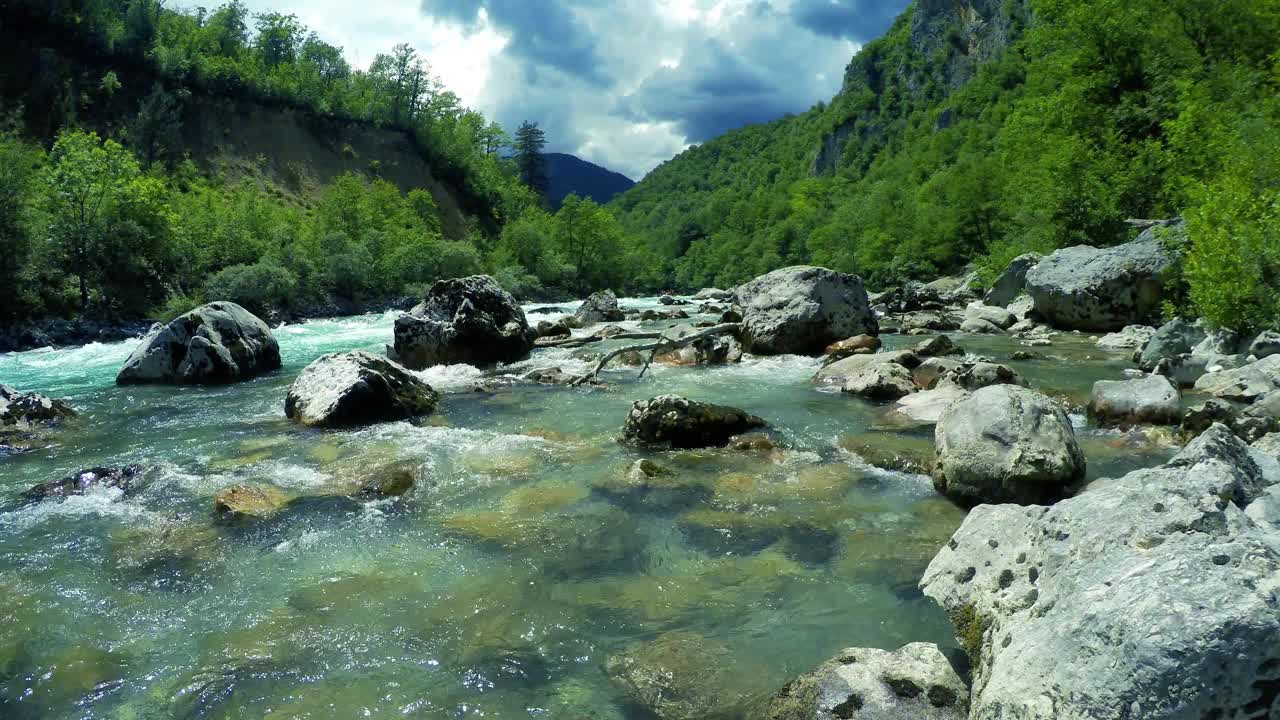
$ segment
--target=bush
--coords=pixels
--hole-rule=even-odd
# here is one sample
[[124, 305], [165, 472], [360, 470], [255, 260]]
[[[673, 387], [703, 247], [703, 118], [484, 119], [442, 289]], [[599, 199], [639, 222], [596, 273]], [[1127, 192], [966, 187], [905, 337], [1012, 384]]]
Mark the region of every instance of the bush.
[[227, 300], [239, 304], [255, 314], [262, 315], [276, 307], [288, 306], [297, 289], [297, 278], [292, 272], [269, 261], [262, 261], [252, 265], [238, 265], [225, 268], [214, 275], [205, 283], [204, 296], [212, 300]]
[[152, 311], [153, 318], [163, 323], [167, 323], [203, 304], [203, 299], [197, 294], [190, 294], [181, 293], [170, 296], [167, 300]]

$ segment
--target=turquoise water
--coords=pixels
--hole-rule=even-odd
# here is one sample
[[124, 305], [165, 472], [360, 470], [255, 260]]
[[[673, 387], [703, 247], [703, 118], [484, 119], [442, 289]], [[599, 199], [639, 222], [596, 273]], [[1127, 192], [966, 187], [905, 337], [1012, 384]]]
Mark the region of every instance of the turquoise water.
[[[845, 646], [895, 647], [914, 640], [954, 645], [947, 619], [914, 588], [923, 567], [964, 518], [961, 511], [935, 496], [926, 476], [875, 470], [849, 449], [864, 445], [924, 452], [932, 446], [929, 428], [889, 429], [882, 408], [810, 385], [817, 360], [795, 357], [756, 359], [722, 368], [656, 367], [640, 382], [633, 367], [606, 372], [607, 388], [566, 389], [501, 382], [501, 376], [552, 365], [580, 373], [605, 346], [537, 351], [530, 361], [492, 373], [455, 365], [422, 373], [443, 395], [440, 414], [419, 425], [401, 421], [343, 433], [297, 428], [283, 418], [284, 392], [298, 371], [321, 353], [354, 349], [381, 351], [390, 338], [394, 314], [306, 322], [278, 329], [285, 368], [271, 376], [225, 388], [117, 387], [112, 382], [133, 343], [0, 355], [0, 382], [69, 399], [83, 413], [49, 448], [0, 460], [0, 569], [0, 718], [520, 717], [646, 718], [604, 668], [610, 657], [645, 647], [698, 647], [703, 651], [669, 659], [669, 667], [735, 714]], [[614, 441], [631, 402], [667, 392], [742, 407], [769, 420], [784, 446], [772, 451], [638, 452]], [[1046, 360], [1016, 364], [1022, 373], [1070, 401], [1100, 377], [1118, 377], [1124, 358], [1094, 353], [1085, 339], [1064, 338]], [[83, 467], [145, 465], [145, 481], [136, 491], [94, 490], [86, 496], [13, 507], [23, 489]], [[245, 483], [270, 485], [309, 501], [258, 524], [215, 523], [211, 499], [222, 488]], [[1089, 430], [1077, 416], [1093, 477], [1158, 463], [1170, 450], [1147, 437]], [[675, 470], [683, 491], [661, 503], [616, 497], [596, 490], [643, 456]], [[361, 473], [403, 460], [419, 464], [425, 477], [402, 500], [338, 501]], [[957, 341], [998, 361], [1018, 346], [1006, 337]], [[656, 307], [653, 298], [623, 302], [634, 307]]]

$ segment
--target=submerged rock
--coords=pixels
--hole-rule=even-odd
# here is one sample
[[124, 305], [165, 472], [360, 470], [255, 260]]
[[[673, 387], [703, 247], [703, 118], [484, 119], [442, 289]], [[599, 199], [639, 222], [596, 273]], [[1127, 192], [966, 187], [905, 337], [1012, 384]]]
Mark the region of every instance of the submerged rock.
[[279, 347], [267, 324], [235, 303], [213, 302], [195, 309], [164, 325], [156, 324], [130, 356], [116, 377], [116, 384], [225, 384], [249, 379], [281, 367]]
[[978, 719], [1058, 720], [1062, 718], [1273, 718], [1280, 706], [1280, 541], [1273, 531], [1256, 523], [1244, 510], [1269, 491], [1247, 448], [1223, 426], [1215, 426], [1162, 467], [1135, 471], [1120, 479], [1095, 482], [1079, 495], [1048, 508], [993, 504], [976, 507], [926, 570], [920, 587], [951, 614], [957, 638], [970, 655], [974, 674], [970, 717]]
[[837, 720], [851, 718], [867, 718], [871, 720], [965, 720], [967, 716], [969, 689], [943, 652], [932, 643], [911, 643], [893, 652], [871, 648], [847, 648], [814, 670], [790, 682], [775, 695], [762, 715], [762, 720]]
[[629, 413], [623, 426], [623, 441], [631, 444], [677, 448], [724, 447], [732, 437], [768, 425], [763, 419], [736, 408], [695, 401], [672, 395], [663, 395], [644, 401], [636, 401]]
[[428, 292], [425, 300], [410, 311], [395, 320], [394, 345], [387, 350], [390, 358], [413, 370], [437, 365], [462, 363], [481, 366], [518, 361], [528, 356], [534, 345], [536, 334], [516, 300], [487, 275], [437, 281]]
[[309, 364], [297, 377], [288, 392], [285, 403], [286, 416], [308, 427], [346, 427], [421, 416], [434, 412], [440, 396], [426, 383], [395, 362], [363, 351], [325, 354]]
[[1003, 308], [1013, 302], [1023, 291], [1027, 272], [1041, 261], [1043, 256], [1037, 253], [1027, 253], [1014, 258], [996, 280], [986, 294], [983, 301], [990, 306], [997, 306]]
[[605, 673], [629, 701], [659, 720], [725, 720], [740, 717], [745, 697], [726, 694], [739, 665], [728, 649], [711, 639], [686, 631], [672, 631], [659, 636], [655, 639], [610, 656], [604, 664]]
[[1159, 314], [1167, 277], [1176, 260], [1175, 255], [1162, 243], [1163, 233], [1183, 233], [1180, 225], [1148, 229], [1132, 242], [1109, 248], [1078, 246], [1057, 250], [1026, 272], [1025, 285], [1035, 304], [1034, 312], [1055, 327], [1091, 331], [1110, 331], [1146, 321]]
[[27, 501], [38, 501], [55, 497], [64, 497], [84, 494], [92, 488], [103, 487], [119, 488], [128, 491], [143, 477], [143, 467], [136, 465], [131, 465], [121, 468], [97, 467], [76, 472], [57, 480], [39, 484], [24, 492], [22, 498]]
[[1077, 444], [1073, 428], [1065, 413], [1048, 398], [1034, 391], [1014, 385], [1001, 384], [982, 388], [947, 408], [935, 429], [935, 443], [939, 459], [936, 479], [940, 490], [956, 501], [966, 504], [993, 502], [1038, 503], [1064, 496], [1085, 476], [1085, 459]]
[[691, 479], [648, 459], [636, 460], [625, 473], [614, 476], [607, 476], [592, 483], [592, 490], [622, 506], [661, 512], [682, 508], [708, 499], [713, 491], [708, 483]]
[[816, 355], [833, 342], [858, 335], [879, 335], [879, 327], [860, 278], [819, 267], [797, 266], [776, 270], [740, 286], [736, 292], [738, 304], [742, 307], [743, 343], [748, 352], [764, 355], [793, 354]]
[[270, 486], [238, 485], [220, 491], [214, 496], [214, 512], [220, 519], [230, 522], [267, 519], [284, 509], [294, 498], [283, 491]]
[[1150, 375], [1142, 378], [1124, 381], [1099, 381], [1094, 384], [1088, 410], [1089, 416], [1102, 425], [1117, 425], [1126, 427], [1141, 423], [1156, 424], [1178, 424], [1181, 413], [1181, 404], [1179, 391], [1166, 377]]
[[575, 313], [575, 318], [585, 324], [608, 322], [618, 322], [626, 319], [623, 311], [619, 308], [618, 299], [611, 290], [603, 290], [592, 294], [586, 299]]

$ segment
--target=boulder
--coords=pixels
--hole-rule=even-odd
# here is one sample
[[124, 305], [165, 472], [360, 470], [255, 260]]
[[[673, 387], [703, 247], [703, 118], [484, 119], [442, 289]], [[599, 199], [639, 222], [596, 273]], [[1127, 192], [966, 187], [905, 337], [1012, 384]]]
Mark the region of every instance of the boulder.
[[1132, 242], [1109, 248], [1078, 246], [1058, 250], [1038, 263], [1026, 273], [1025, 286], [1034, 301], [1034, 312], [1055, 327], [1088, 331], [1114, 331], [1131, 324], [1140, 324], [1159, 314], [1164, 296], [1164, 285], [1176, 258], [1162, 241], [1163, 232], [1182, 233], [1181, 226], [1150, 228]]
[[971, 393], [951, 383], [939, 383], [934, 388], [903, 397], [893, 407], [893, 412], [912, 422], [926, 425], [938, 423], [946, 411], [954, 404], [969, 397]]
[[575, 314], [575, 318], [586, 324], [606, 322], [618, 322], [625, 319], [625, 315], [619, 307], [617, 298], [611, 290], [603, 290], [592, 294], [583, 302]]
[[965, 312], [966, 320], [983, 320], [1001, 330], [1006, 330], [1017, 322], [1017, 318], [1009, 311], [1003, 308], [984, 304], [980, 301], [975, 301], [966, 307]]
[[1280, 421], [1275, 414], [1275, 408], [1268, 405], [1280, 405], [1280, 395], [1272, 403], [1260, 402], [1244, 408], [1228, 401], [1212, 398], [1188, 408], [1181, 415], [1180, 429], [1184, 438], [1194, 438], [1216, 424], [1222, 424], [1231, 429], [1236, 436], [1247, 442], [1252, 442], [1280, 429]]
[[878, 401], [893, 401], [915, 392], [917, 388], [912, 375], [912, 371], [897, 363], [877, 363], [864, 368], [846, 380], [842, 388], [842, 392]]
[[920, 360], [913, 352], [906, 350], [895, 351], [860, 355], [853, 355], [830, 363], [821, 368], [815, 375], [814, 380], [820, 383], [835, 384], [843, 384], [865, 368], [882, 363], [896, 363], [911, 370], [920, 364]]
[[790, 682], [774, 696], [761, 716], [763, 720], [837, 720], [845, 718], [865, 718], [879, 720], [966, 720], [969, 690], [949, 660], [936, 645], [929, 643], [911, 643], [895, 651], [866, 648], [847, 648], [814, 670]]
[[959, 355], [964, 355], [964, 350], [954, 344], [950, 338], [944, 335], [939, 335], [917, 343], [912, 349], [913, 353], [921, 358]]
[[[740, 343], [733, 336], [717, 336], [702, 339], [683, 347], [661, 352], [654, 358], [658, 362], [675, 365], [714, 365], [741, 362], [743, 352]], [[697, 333], [699, 329], [687, 324], [680, 324], [662, 331], [661, 339], [675, 341]]]
[[1247, 351], [1248, 354], [1260, 360], [1270, 356], [1280, 354], [1280, 332], [1272, 331], [1264, 331], [1251, 341]]
[[981, 361], [969, 363], [964, 363], [947, 374], [942, 380], [948, 382], [968, 391], [974, 391], [988, 386], [1007, 384], [1028, 387], [1027, 382], [1018, 372], [1007, 366], [990, 362]]
[[225, 489], [217, 493], [214, 498], [214, 513], [217, 518], [225, 522], [240, 522], [250, 520], [262, 520], [272, 517], [287, 507], [293, 499], [290, 495], [279, 489], [271, 486], [247, 485], [237, 485]]
[[1199, 378], [1195, 384], [1195, 389], [1200, 392], [1224, 399], [1247, 403], [1251, 403], [1261, 397], [1280, 388], [1280, 355], [1273, 355], [1239, 368], [1206, 374]]
[[104, 487], [117, 488], [128, 491], [143, 477], [143, 467], [136, 465], [131, 465], [121, 468], [98, 467], [75, 472], [60, 479], [39, 484], [24, 492], [22, 496], [22, 500], [34, 502], [50, 498], [82, 495], [92, 488]]
[[1032, 390], [1015, 385], [1000, 384], [979, 389], [946, 409], [935, 428], [935, 444], [939, 460], [936, 479], [939, 490], [963, 505], [990, 502], [1040, 503], [1068, 495], [1085, 476], [1085, 459], [1077, 444], [1073, 428], [1065, 413], [1048, 398]]
[[1100, 425], [1128, 427], [1138, 424], [1174, 425], [1179, 423], [1181, 412], [1180, 392], [1167, 378], [1157, 375], [1150, 375], [1142, 378], [1122, 381], [1099, 381], [1094, 384], [1088, 410], [1089, 416]]
[[742, 309], [743, 343], [748, 352], [761, 355], [794, 354], [816, 355], [833, 342], [858, 335], [879, 335], [878, 321], [870, 308], [861, 278], [819, 267], [797, 266], [774, 271], [740, 286], [736, 292], [737, 303]]
[[917, 387], [923, 390], [929, 390], [936, 386], [940, 380], [963, 367], [963, 362], [955, 359], [939, 357], [929, 357], [912, 370], [912, 377]]
[[155, 325], [128, 359], [116, 377], [116, 384], [225, 384], [249, 379], [282, 367], [279, 346], [267, 324], [235, 303], [215, 302], [197, 308], [164, 325]]
[[67, 403], [35, 393], [23, 393], [9, 386], [0, 384], [0, 433], [11, 431], [27, 431], [44, 427], [53, 427], [63, 420], [77, 416], [75, 410]]
[[1012, 302], [1008, 304], [1006, 309], [1014, 316], [1017, 321], [1021, 321], [1028, 320], [1030, 315], [1034, 309], [1034, 300], [1027, 293], [1022, 293], [1015, 298]]
[[1206, 332], [1198, 326], [1181, 319], [1174, 319], [1158, 328], [1135, 356], [1135, 360], [1141, 369], [1151, 372], [1162, 359], [1173, 359], [1191, 352], [1192, 348], [1205, 339]]
[[1043, 256], [1037, 253], [1027, 253], [1014, 258], [996, 280], [986, 294], [983, 301], [990, 306], [1005, 307], [1015, 300], [1023, 291], [1027, 272], [1033, 267], [1040, 262]]
[[635, 445], [679, 448], [724, 447], [733, 436], [768, 425], [763, 419], [736, 408], [695, 401], [672, 395], [664, 395], [634, 403], [625, 421], [623, 429], [623, 442]]
[[959, 329], [963, 332], [973, 334], [998, 334], [1003, 332], [1000, 327], [984, 319], [978, 318], [969, 318], [962, 322]]
[[869, 335], [860, 335], [833, 343], [824, 349], [823, 354], [829, 358], [840, 359], [855, 354], [867, 352], [875, 352], [881, 348], [882, 342], [878, 337]]
[[920, 311], [906, 315], [903, 319], [902, 327], [903, 331], [909, 333], [915, 331], [930, 331], [941, 332], [959, 330], [960, 324], [955, 318], [937, 311]]
[[1046, 508], [991, 504], [975, 508], [930, 564], [921, 581], [922, 591], [950, 613], [958, 639], [970, 656], [973, 674], [969, 717], [978, 720], [1276, 718], [1280, 708], [1280, 539], [1243, 510], [1269, 491], [1247, 448], [1223, 426], [1213, 427], [1162, 467], [1139, 470], [1119, 479], [1095, 482], [1079, 495]]
[[1156, 329], [1146, 325], [1128, 325], [1122, 330], [1104, 335], [1096, 343], [1097, 347], [1108, 350], [1137, 350], [1145, 347], [1156, 333]]
[[659, 303], [665, 306], [686, 305], [690, 302], [668, 295], [664, 295], [659, 297]]
[[438, 281], [429, 290], [424, 301], [396, 320], [394, 330], [394, 346], [387, 351], [390, 358], [412, 369], [459, 363], [482, 366], [513, 362], [527, 358], [534, 345], [536, 331], [530, 327], [523, 311], [514, 298], [488, 275]]
[[285, 404], [286, 416], [308, 427], [348, 427], [416, 417], [429, 414], [435, 410], [439, 396], [428, 384], [397, 363], [364, 351], [326, 354], [309, 364], [297, 377], [287, 393]]
[[693, 296], [693, 300], [698, 301], [725, 301], [732, 300], [734, 295], [731, 291], [715, 288], [703, 288]]
[[561, 339], [570, 337], [573, 332], [566, 321], [562, 319], [555, 322], [541, 321], [536, 325], [536, 334], [538, 339]]

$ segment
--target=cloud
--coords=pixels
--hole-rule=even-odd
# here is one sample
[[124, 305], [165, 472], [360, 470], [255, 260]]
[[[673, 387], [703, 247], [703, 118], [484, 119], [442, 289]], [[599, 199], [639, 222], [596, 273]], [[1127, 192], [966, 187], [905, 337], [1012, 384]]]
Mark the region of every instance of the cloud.
[[859, 43], [864, 43], [881, 35], [889, 28], [893, 21], [907, 6], [909, 0], [796, 0], [791, 7], [790, 14], [797, 24], [819, 34], [835, 38], [847, 38]]

